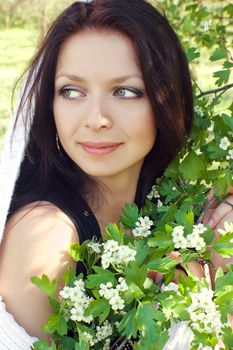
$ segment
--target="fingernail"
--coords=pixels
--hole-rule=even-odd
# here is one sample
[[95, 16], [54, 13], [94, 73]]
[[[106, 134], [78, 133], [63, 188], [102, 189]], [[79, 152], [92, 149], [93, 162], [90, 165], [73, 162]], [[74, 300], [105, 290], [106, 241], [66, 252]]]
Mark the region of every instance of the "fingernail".
[[214, 226], [214, 220], [211, 218], [210, 218], [207, 223], [207, 226], [208, 224], [211, 228], [212, 227]]

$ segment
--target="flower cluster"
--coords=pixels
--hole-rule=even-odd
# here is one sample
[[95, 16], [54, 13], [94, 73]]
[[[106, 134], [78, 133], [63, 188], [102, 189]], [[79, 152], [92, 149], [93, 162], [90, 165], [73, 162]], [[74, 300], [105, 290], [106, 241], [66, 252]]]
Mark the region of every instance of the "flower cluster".
[[101, 283], [100, 287], [99, 294], [109, 301], [109, 303], [114, 311], [121, 310], [123, 309], [125, 305], [124, 302], [119, 293], [122, 292], [126, 291], [128, 288], [124, 278], [122, 277], [121, 276], [118, 280], [119, 284], [118, 284], [115, 289], [110, 281], [105, 284]]
[[161, 198], [161, 197], [156, 187], [156, 185], [153, 185], [151, 190], [149, 194], [148, 193], [147, 197], [149, 200], [156, 199], [157, 199], [157, 206], [158, 208], [162, 207], [163, 204], [160, 198]]
[[208, 334], [215, 332], [217, 335], [220, 334], [222, 328], [221, 317], [220, 313], [217, 308], [217, 305], [214, 303], [213, 298], [214, 293], [211, 289], [204, 288], [198, 293], [190, 293], [191, 300], [192, 300], [191, 304], [187, 309], [190, 316], [191, 324], [191, 328], [200, 332], [204, 331]]
[[83, 322], [89, 323], [93, 320], [93, 316], [84, 316], [85, 309], [87, 308], [91, 301], [95, 300], [86, 295], [85, 290], [84, 281], [81, 279], [74, 282], [75, 287], [71, 287], [65, 286], [59, 293], [59, 295], [64, 299], [66, 299], [68, 308], [70, 314], [68, 315], [71, 320], [80, 322], [85, 321]]
[[195, 248], [198, 252], [202, 252], [205, 251], [206, 245], [204, 239], [200, 236], [208, 229], [203, 224], [199, 223], [199, 224], [193, 226], [193, 229], [191, 233], [186, 236], [185, 237], [184, 230], [184, 226], [179, 225], [174, 228], [172, 232], [172, 236], [175, 247], [175, 248], [179, 249], [190, 248]]
[[103, 350], [107, 350], [110, 348], [110, 344], [111, 340], [109, 338], [112, 334], [113, 333], [113, 329], [111, 325], [107, 319], [103, 324], [102, 326], [97, 326], [96, 329], [96, 333], [94, 338], [90, 333], [85, 332], [84, 334], [86, 337], [91, 347], [100, 342], [106, 341], [105, 342], [103, 348]]
[[150, 235], [151, 234], [151, 230], [150, 230], [153, 224], [153, 221], [147, 216], [143, 217], [140, 217], [136, 223], [135, 226], [136, 226], [135, 229], [132, 230], [132, 234], [136, 237], [146, 237]]
[[118, 267], [123, 266], [124, 266], [135, 259], [136, 251], [132, 249], [126, 245], [119, 245], [118, 241], [112, 240], [107, 240], [103, 245], [103, 253], [101, 257], [101, 263], [103, 268], [106, 269], [112, 264]]
[[227, 150], [229, 148], [230, 144], [230, 143], [229, 139], [225, 136], [226, 137], [221, 138], [219, 146], [222, 150]]

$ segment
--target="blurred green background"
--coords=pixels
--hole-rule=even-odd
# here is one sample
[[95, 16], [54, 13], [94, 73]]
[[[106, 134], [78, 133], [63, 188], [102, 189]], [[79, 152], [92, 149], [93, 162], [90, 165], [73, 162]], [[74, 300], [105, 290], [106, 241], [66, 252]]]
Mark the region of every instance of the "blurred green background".
[[[65, 7], [74, 1], [68, 0], [0, 0], [0, 82], [0, 152], [2, 147], [3, 136], [6, 130], [16, 98], [12, 99], [12, 93], [15, 81], [23, 72], [29, 63], [31, 58], [35, 51], [37, 46], [47, 29], [49, 24], [56, 15]], [[214, 87], [214, 79], [211, 74], [219, 68], [219, 62], [208, 62], [209, 54], [207, 49], [203, 48], [200, 58], [191, 66], [193, 76], [199, 83], [203, 91]], [[231, 90], [224, 95], [224, 100], [229, 105]], [[230, 1], [221, 1], [223, 4]], [[18, 95], [16, 90], [15, 96]], [[158, 3], [164, 2], [160, 0]], [[211, 1], [208, 5], [211, 6]]]

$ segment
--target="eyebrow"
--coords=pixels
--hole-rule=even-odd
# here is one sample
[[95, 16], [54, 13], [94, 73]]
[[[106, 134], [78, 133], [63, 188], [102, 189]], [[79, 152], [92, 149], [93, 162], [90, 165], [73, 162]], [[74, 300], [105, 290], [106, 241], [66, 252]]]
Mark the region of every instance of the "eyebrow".
[[[132, 75], [127, 75], [114, 78], [111, 80], [109, 81], [112, 83], [119, 83], [123, 82], [132, 78], [138, 78], [142, 80], [142, 76], [138, 74], [134, 74]], [[73, 81], [86, 82], [86, 80], [82, 77], [77, 75], [71, 74], [62, 73], [57, 76], [56, 75], [56, 80], [62, 77], [68, 78], [69, 79]]]

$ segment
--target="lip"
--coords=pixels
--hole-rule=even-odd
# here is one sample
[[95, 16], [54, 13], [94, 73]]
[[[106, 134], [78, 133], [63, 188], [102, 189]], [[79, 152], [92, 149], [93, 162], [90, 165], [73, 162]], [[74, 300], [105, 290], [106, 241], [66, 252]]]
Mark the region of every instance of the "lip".
[[86, 152], [90, 154], [98, 155], [102, 155], [110, 153], [114, 151], [122, 145], [122, 143], [108, 142], [79, 142], [79, 144], [83, 149]]

